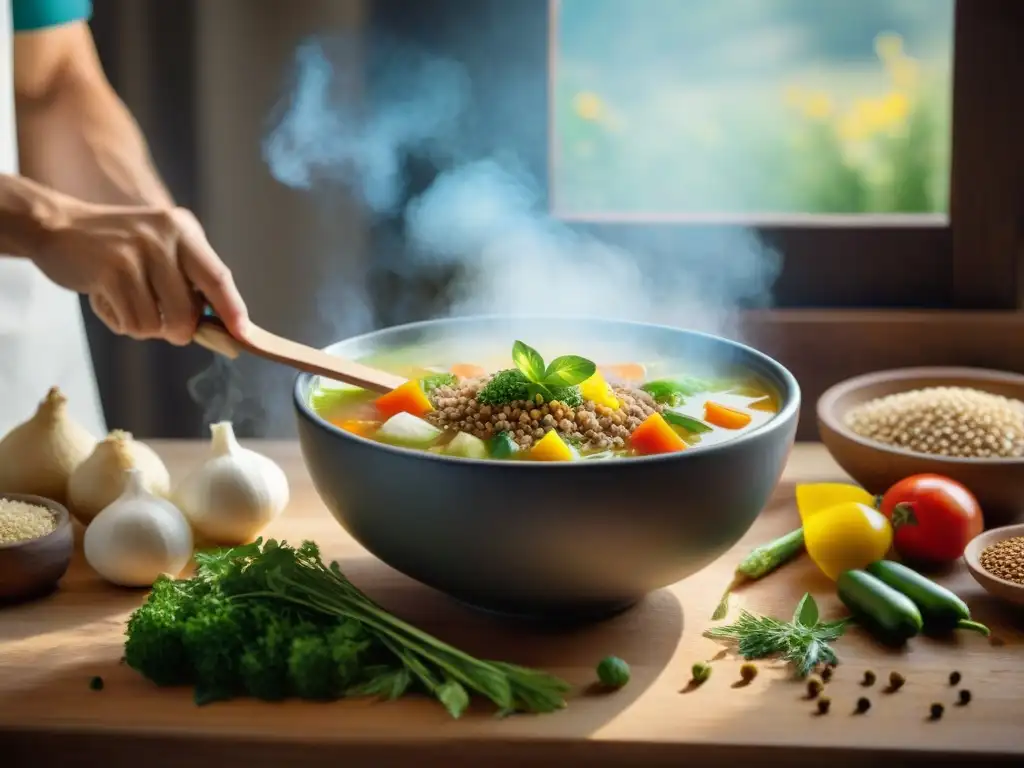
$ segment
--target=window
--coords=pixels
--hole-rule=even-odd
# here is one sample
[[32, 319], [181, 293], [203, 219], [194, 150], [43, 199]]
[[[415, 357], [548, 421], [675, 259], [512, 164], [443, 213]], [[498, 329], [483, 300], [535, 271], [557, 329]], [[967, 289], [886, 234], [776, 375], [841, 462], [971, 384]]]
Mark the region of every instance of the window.
[[865, 0], [825, 3], [815, 0], [552, 0], [550, 33], [551, 132], [549, 184], [553, 212], [562, 218], [580, 221], [723, 221], [744, 224], [848, 223], [869, 226], [892, 222], [945, 226], [948, 222], [954, 0]]
[[[843, 377], [874, 368], [907, 365], [978, 365], [1024, 371], [1024, 359], [1014, 338], [1024, 332], [1019, 305], [1019, 261], [1024, 255], [1024, 7], [1020, 0], [591, 0], [425, 0], [419, 3], [377, 0], [371, 23], [465, 64], [472, 79], [476, 137], [486, 151], [514, 151], [537, 179], [548, 179], [548, 207], [580, 229], [659, 260], [677, 259], [709, 242], [728, 242], [727, 232], [751, 232], [785, 257], [772, 293], [774, 311], [748, 314], [749, 340], [789, 365], [805, 388], [804, 437], [814, 436], [813, 403], [823, 388]], [[748, 85], [761, 105], [746, 104], [738, 95], [722, 105], [718, 139], [725, 149], [697, 157], [696, 183], [678, 169], [697, 152], [678, 151], [672, 164], [625, 133], [643, 108], [680, 113], [678, 102], [651, 95], [660, 85], [651, 68], [679, 57], [683, 45], [703, 52], [668, 80], [685, 93], [708, 76]], [[834, 135], [816, 136], [832, 157], [830, 183], [792, 181], [823, 169], [751, 138], [726, 142], [723, 130], [781, 136], [787, 119], [810, 138], [827, 112]], [[833, 142], [859, 135], [853, 114], [880, 124], [905, 111], [907, 122], [882, 139], [888, 160], [870, 166], [855, 149], [841, 151]], [[928, 141], [907, 141], [905, 131], [914, 131], [910, 101], [924, 95], [906, 88], [906, 104], [891, 96], [912, 60], [928, 91]], [[674, 117], [696, 137], [716, 141], [707, 112]], [[615, 169], [585, 159], [615, 138]], [[786, 26], [802, 45], [764, 39], [763, 27]], [[713, 185], [720, 165], [748, 185]], [[575, 113], [610, 119], [608, 136]], [[664, 141], [657, 127], [643, 127], [643, 141]], [[1008, 311], [979, 317], [944, 310]], [[745, 54], [725, 61], [716, 46]], [[861, 69], [859, 83], [839, 83]], [[788, 183], [770, 184], [774, 173]]]

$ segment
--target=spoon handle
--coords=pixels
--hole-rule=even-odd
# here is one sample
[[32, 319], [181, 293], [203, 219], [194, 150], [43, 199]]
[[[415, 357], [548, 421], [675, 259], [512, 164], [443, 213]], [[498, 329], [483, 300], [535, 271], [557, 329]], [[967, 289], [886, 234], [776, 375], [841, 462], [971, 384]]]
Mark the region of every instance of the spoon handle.
[[382, 393], [389, 392], [406, 382], [404, 378], [326, 353], [322, 351], [276, 335], [250, 323], [245, 339], [234, 338], [228, 331], [221, 319], [207, 309], [200, 318], [194, 340], [198, 344], [216, 353], [235, 359], [243, 351], [256, 356], [292, 367], [297, 370], [339, 381], [371, 391]]

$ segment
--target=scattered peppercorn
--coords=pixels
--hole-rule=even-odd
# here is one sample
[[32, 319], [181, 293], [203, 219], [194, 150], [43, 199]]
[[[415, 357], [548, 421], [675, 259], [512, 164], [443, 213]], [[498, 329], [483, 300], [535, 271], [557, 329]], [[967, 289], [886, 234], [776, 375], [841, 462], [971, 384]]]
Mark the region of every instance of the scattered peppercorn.
[[933, 703], [930, 708], [930, 715], [931, 719], [936, 720], [940, 719], [943, 715], [944, 709], [943, 705], [940, 703]]
[[831, 702], [830, 698], [826, 697], [820, 697], [817, 702], [817, 710], [819, 714], [824, 715], [829, 712]]
[[966, 689], [959, 690], [959, 704], [963, 706], [967, 705], [971, 700], [972, 696], [970, 691]]
[[861, 714], [865, 713], [871, 708], [871, 703], [869, 699], [865, 697], [860, 697], [857, 702], [856, 709], [856, 713]]
[[807, 681], [807, 692], [808, 698], [814, 699], [822, 692], [824, 685], [820, 679], [812, 677]]
[[702, 684], [710, 677], [712, 669], [710, 664], [703, 662], [698, 662], [693, 664], [692, 671], [692, 681], [697, 684]]
[[833, 668], [830, 664], [822, 669], [821, 673], [821, 677], [824, 682], [829, 682], [833, 676]]
[[741, 680], [745, 683], [749, 683], [755, 679], [758, 672], [757, 665], [750, 663], [744, 663], [740, 669], [740, 674]]
[[889, 678], [890, 690], [894, 692], [900, 689], [906, 682], [904, 676], [897, 672], [891, 672]]
[[873, 686], [876, 681], [876, 676], [874, 672], [870, 670], [865, 670], [862, 684], [866, 687]]
[[95, 676], [90, 679], [89, 686], [91, 690], [98, 691], [103, 690], [104, 686], [104, 682], [101, 676]]
[[952, 686], [956, 686], [960, 682], [962, 678], [960, 672], [956, 671], [952, 671], [949, 676], [949, 684]]

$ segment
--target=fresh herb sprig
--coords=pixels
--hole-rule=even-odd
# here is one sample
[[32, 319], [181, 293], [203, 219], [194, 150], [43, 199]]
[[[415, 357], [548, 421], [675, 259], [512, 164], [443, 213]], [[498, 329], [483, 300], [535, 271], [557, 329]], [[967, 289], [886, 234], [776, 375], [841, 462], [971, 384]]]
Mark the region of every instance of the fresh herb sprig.
[[805, 677], [820, 664], [835, 664], [839, 662], [829, 644], [843, 635], [849, 619], [827, 622], [820, 622], [818, 608], [812, 596], [808, 593], [803, 596], [796, 609], [792, 620], [788, 622], [773, 618], [756, 615], [744, 610], [733, 624], [709, 629], [703, 634], [708, 638], [735, 642], [740, 655], [749, 660], [778, 656], [793, 665], [798, 676]]
[[513, 344], [512, 358], [516, 367], [528, 381], [531, 395], [540, 394], [548, 401], [555, 399], [550, 389], [575, 386], [589, 379], [597, 370], [595, 363], [585, 358], [575, 355], [564, 355], [556, 358], [546, 365], [541, 355], [533, 348], [521, 341], [517, 340]]
[[391, 615], [352, 584], [335, 563], [325, 565], [315, 544], [307, 541], [297, 548], [271, 539], [196, 556], [198, 573], [188, 580], [159, 579], [146, 603], [133, 613], [126, 628], [125, 663], [159, 685], [193, 684], [199, 703], [245, 695], [271, 700], [295, 696], [315, 700], [370, 695], [390, 699], [416, 688], [437, 698], [454, 718], [463, 714], [473, 693], [491, 700], [503, 712], [550, 712], [564, 707], [569, 684], [544, 672], [505, 663], [477, 659]]

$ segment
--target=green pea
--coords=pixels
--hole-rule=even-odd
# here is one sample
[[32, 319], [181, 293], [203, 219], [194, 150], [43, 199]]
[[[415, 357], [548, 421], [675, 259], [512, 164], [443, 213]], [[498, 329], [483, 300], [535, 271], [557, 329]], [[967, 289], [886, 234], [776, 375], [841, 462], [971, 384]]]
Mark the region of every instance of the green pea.
[[603, 686], [616, 689], [621, 688], [629, 682], [630, 678], [630, 669], [627, 663], [618, 657], [613, 656], [609, 656], [600, 661], [597, 667], [597, 672], [598, 678]]

